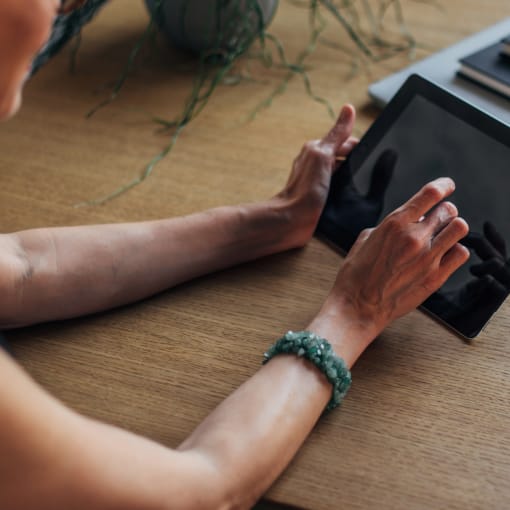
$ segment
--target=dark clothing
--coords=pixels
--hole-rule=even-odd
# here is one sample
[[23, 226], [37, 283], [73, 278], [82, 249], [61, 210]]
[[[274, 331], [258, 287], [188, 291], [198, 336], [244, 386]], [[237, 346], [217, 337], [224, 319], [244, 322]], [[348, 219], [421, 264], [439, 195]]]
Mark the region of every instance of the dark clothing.
[[36, 72], [41, 66], [55, 54], [73, 37], [78, 34], [84, 25], [92, 19], [99, 10], [108, 0], [88, 0], [83, 6], [67, 14], [57, 16], [54, 22], [52, 33], [49, 40], [34, 60], [32, 67], [32, 74]]

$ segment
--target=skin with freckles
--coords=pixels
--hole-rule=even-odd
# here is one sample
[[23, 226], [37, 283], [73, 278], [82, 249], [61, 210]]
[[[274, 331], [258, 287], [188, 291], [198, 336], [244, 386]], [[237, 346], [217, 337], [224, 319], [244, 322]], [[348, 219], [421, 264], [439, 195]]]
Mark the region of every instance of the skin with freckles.
[[[331, 396], [331, 385], [313, 365], [299, 357], [280, 355], [258, 370], [253, 366], [253, 376], [227, 398], [174, 450], [126, 431], [88, 419], [65, 407], [42, 389], [6, 354], [0, 351], [0, 508], [12, 510], [82, 510], [248, 509], [280, 475], [312, 429]], [[306, 143], [293, 163], [287, 183], [275, 197], [255, 203], [222, 207], [188, 216], [139, 223], [38, 229], [0, 235], [0, 326], [4, 329], [88, 314], [132, 302], [210, 272], [307, 244], [312, 236], [325, 203], [333, 173], [343, 171], [337, 160], [349, 154], [358, 141], [351, 136], [355, 118], [354, 108], [346, 104], [334, 126], [323, 138]], [[442, 201], [453, 192], [454, 183], [446, 178], [430, 183], [373, 229], [363, 231], [343, 263], [323, 305], [310, 324], [286, 324], [286, 329], [308, 329], [328, 339], [350, 368], [373, 339], [392, 321], [415, 308], [447, 279], [467, 258], [470, 252], [457, 243], [469, 230], [452, 203]], [[0, 114], [6, 119], [19, 107], [23, 80], [32, 57], [46, 39], [59, 2], [51, 0], [2, 0], [0, 7]]]

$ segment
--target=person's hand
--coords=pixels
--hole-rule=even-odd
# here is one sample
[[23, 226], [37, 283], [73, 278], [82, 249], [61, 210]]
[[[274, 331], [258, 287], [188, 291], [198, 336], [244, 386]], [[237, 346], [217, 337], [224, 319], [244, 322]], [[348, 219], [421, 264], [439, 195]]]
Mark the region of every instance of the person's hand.
[[336, 123], [322, 139], [307, 142], [294, 162], [290, 176], [285, 187], [273, 200], [278, 208], [283, 209], [288, 220], [289, 235], [287, 241], [290, 248], [304, 245], [311, 237], [316, 227], [328, 195], [332, 174], [340, 165], [337, 158], [345, 158], [357, 143], [357, 139], [351, 137], [352, 130], [355, 120], [355, 111], [353, 106], [347, 105], [342, 108]]
[[358, 318], [370, 322], [377, 334], [394, 320], [415, 308], [434, 292], [441, 287], [448, 277], [468, 259], [469, 251], [457, 242], [468, 234], [468, 224], [459, 217], [455, 206], [449, 202], [438, 203], [455, 191], [452, 179], [445, 178], [430, 182], [405, 204], [385, 218], [377, 228], [363, 231], [349, 253], [335, 283], [334, 293], [350, 302]]
[[312, 323], [311, 328], [321, 335], [333, 337], [349, 330], [349, 338], [358, 338], [356, 345], [343, 346], [340, 338], [340, 351], [348, 363], [352, 364], [371, 341], [392, 321], [414, 309], [441, 286], [456, 269], [469, 259], [469, 250], [457, 242], [468, 234], [468, 224], [459, 217], [455, 206], [448, 202], [439, 203], [454, 191], [454, 182], [448, 178], [440, 178], [426, 185], [406, 203], [385, 218], [377, 228], [363, 231], [348, 254], [339, 272], [334, 285], [319, 315]]

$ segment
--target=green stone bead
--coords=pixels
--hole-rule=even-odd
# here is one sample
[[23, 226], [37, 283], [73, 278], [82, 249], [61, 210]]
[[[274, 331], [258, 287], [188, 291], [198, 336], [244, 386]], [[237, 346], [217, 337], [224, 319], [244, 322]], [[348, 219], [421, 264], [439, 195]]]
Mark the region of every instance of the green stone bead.
[[289, 331], [276, 342], [264, 355], [263, 363], [267, 363], [272, 357], [281, 353], [293, 353], [310, 361], [316, 365], [318, 369], [322, 371], [333, 386], [332, 396], [325, 410], [331, 410], [339, 405], [347, 392], [351, 384], [351, 374], [344, 361], [336, 355], [332, 347], [328, 341], [308, 331], [297, 332]]

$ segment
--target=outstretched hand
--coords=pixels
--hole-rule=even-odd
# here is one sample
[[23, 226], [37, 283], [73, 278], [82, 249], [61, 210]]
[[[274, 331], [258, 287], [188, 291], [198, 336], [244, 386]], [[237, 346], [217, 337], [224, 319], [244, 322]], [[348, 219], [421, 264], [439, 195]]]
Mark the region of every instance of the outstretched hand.
[[336, 123], [322, 139], [310, 141], [305, 144], [293, 164], [290, 176], [285, 187], [275, 198], [279, 205], [286, 209], [288, 213], [290, 232], [289, 247], [302, 246], [312, 237], [328, 196], [332, 174], [340, 165], [338, 158], [345, 158], [359, 141], [351, 136], [355, 120], [355, 111], [353, 106], [347, 105], [342, 108]]
[[439, 203], [453, 192], [455, 187], [452, 179], [442, 178], [427, 184], [405, 204], [386, 217], [377, 228], [363, 231], [349, 253], [339, 273], [335, 286], [335, 293], [343, 295], [350, 301], [360, 319], [370, 321], [378, 332], [391, 322], [415, 308], [440, 287], [469, 257], [469, 250], [457, 243], [468, 234], [468, 224], [458, 214], [456, 207], [450, 202]]
[[458, 214], [456, 207], [451, 202], [441, 202], [455, 190], [454, 182], [448, 178], [441, 178], [427, 184], [405, 204], [387, 216], [376, 228], [363, 230], [348, 254], [339, 272], [333, 287], [321, 311], [311, 326], [317, 333], [332, 336], [350, 330], [349, 336], [358, 338], [356, 345], [342, 346], [342, 354], [351, 365], [371, 341], [392, 321], [414, 309], [441, 286], [456, 269], [469, 259], [469, 250], [458, 242], [468, 233], [468, 224]]

